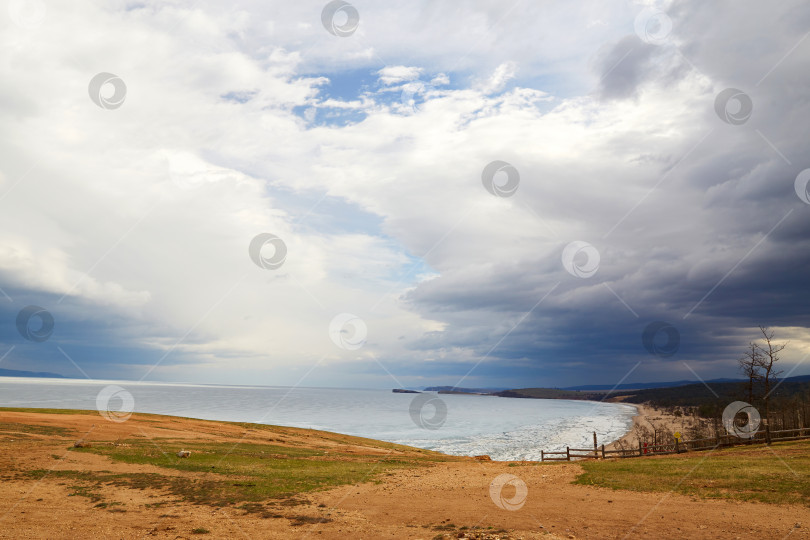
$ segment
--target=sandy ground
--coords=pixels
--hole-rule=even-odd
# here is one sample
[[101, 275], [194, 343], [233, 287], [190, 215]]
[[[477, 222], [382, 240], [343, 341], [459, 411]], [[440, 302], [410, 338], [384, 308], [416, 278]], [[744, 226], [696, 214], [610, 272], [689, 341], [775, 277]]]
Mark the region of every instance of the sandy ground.
[[[674, 494], [637, 493], [570, 484], [582, 469], [577, 463], [540, 464], [515, 464], [459, 459], [422, 468], [398, 470], [375, 481], [304, 494], [304, 505], [278, 508], [278, 517], [265, 518], [230, 507], [220, 508], [177, 502], [159, 491], [103, 486], [103, 495], [122, 503], [125, 513], [96, 508], [88, 498], [70, 495], [70, 485], [53, 475], [39, 480], [28, 479], [12, 471], [47, 468], [92, 471], [137, 472], [159, 471], [164, 474], [193, 474], [147, 466], [114, 462], [101, 455], [68, 451], [68, 440], [45, 435], [16, 438], [14, 433], [0, 433], [0, 538], [339, 538], [343, 539], [410, 538], [464, 538], [462, 527], [483, 527], [490, 539], [579, 538], [810, 538], [810, 508], [698, 499]], [[53, 415], [0, 412], [0, 423], [23, 423], [70, 427], [90, 441], [111, 440], [141, 435], [224, 441], [263, 441], [267, 436], [232, 424], [136, 415], [124, 423], [112, 423], [94, 415]], [[370, 452], [361, 439], [331, 441], [312, 431], [285, 429], [273, 439], [273, 444], [336, 445], [343, 451]], [[514, 475], [527, 486], [520, 509], [508, 510], [497, 507], [491, 495], [491, 482], [501, 474]], [[295, 525], [297, 517], [326, 518], [331, 522]], [[507, 501], [520, 494], [510, 485], [499, 493]], [[194, 528], [208, 529], [208, 535], [191, 534]], [[406, 451], [396, 453], [407, 459]], [[52, 458], [57, 451], [63, 459]]]

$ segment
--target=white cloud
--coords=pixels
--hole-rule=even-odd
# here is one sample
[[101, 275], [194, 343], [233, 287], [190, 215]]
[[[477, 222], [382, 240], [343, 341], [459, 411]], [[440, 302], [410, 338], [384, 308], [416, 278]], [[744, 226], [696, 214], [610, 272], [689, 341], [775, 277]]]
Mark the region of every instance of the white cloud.
[[410, 66], [387, 66], [377, 72], [379, 76], [379, 80], [386, 85], [397, 84], [403, 82], [412, 81], [418, 78], [423, 71], [421, 68]]
[[431, 79], [430, 84], [434, 86], [438, 86], [447, 85], [451, 82], [450, 81], [448, 74], [441, 73]]
[[516, 69], [516, 65], [512, 62], [507, 62], [498, 66], [495, 71], [482, 86], [482, 91], [487, 94], [491, 94], [503, 90], [507, 82], [515, 77]]
[[[794, 43], [793, 34], [760, 36], [770, 44], [762, 58], [736, 58], [729, 29], [703, 39], [704, 8], [693, 6], [694, 20], [671, 13], [682, 49], [656, 48], [656, 64], [594, 71], [595, 60], [632, 31], [635, 8], [591, 2], [580, 7], [531, 4], [509, 14], [499, 5], [476, 1], [464, 10], [442, 1], [402, 7], [362, 6], [358, 33], [345, 39], [329, 35], [320, 24], [320, 4], [306, 2], [281, 8], [257, 2], [233, 13], [221, 5], [149, 4], [124, 12], [87, 3], [49, 6], [46, 20], [35, 30], [9, 25], [1, 35], [0, 116], [9, 133], [0, 147], [0, 270], [4, 285], [65, 297], [66, 313], [98, 323], [115, 314], [123, 346], [146, 346], [165, 351], [192, 329], [177, 351], [238, 383], [242, 374], [282, 371], [279, 379], [253, 382], [293, 383], [289, 369], [324, 359], [333, 363], [384, 361], [478, 361], [560, 278], [559, 252], [570, 240], [588, 240], [602, 253], [601, 275], [646, 317], [683, 308], [678, 286], [669, 297], [655, 292], [677, 282], [698, 298], [782, 216], [781, 202], [740, 222], [730, 218], [746, 201], [723, 207], [741, 193], [768, 194], [786, 165], [750, 127], [754, 126], [788, 157], [800, 156], [807, 107], [790, 97], [802, 80], [803, 51], [787, 58], [760, 88], [755, 84]], [[512, 359], [554, 345], [552, 331], [571, 317], [570, 306], [611, 314], [612, 323], [629, 313], [600, 283], [567, 282], [543, 304], [544, 309], [512, 335], [518, 341]], [[733, 83], [751, 91], [758, 121], [741, 129], [721, 123], [712, 110], [715, 93]], [[336, 349], [326, 333], [330, 319], [346, 311], [364, 318], [370, 331], [367, 347], [350, 353]], [[482, 187], [481, 170], [492, 160], [505, 160], [520, 170], [521, 184], [513, 198], [496, 199]], [[247, 257], [250, 240], [262, 231], [279, 235], [289, 248], [286, 263], [276, 271], [261, 270]], [[119, 75], [128, 87], [121, 108], [106, 111], [89, 100], [87, 84], [101, 70]], [[324, 99], [325, 81], [347, 70], [377, 75], [384, 88], [357, 85], [356, 96]], [[405, 115], [395, 92], [427, 74], [434, 74], [423, 103]], [[362, 123], [311, 125], [324, 108], [366, 116]], [[628, 92], [606, 103], [597, 92], [611, 76], [634, 76], [607, 82]], [[789, 90], [778, 107], [770, 97], [780, 85]], [[157, 375], [172, 377], [171, 357]]]

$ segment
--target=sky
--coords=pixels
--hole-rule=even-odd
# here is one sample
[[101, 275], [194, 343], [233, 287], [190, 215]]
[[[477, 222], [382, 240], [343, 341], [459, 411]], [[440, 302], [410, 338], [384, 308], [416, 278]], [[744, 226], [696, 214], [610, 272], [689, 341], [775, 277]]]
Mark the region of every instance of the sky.
[[0, 368], [53, 372], [79, 378], [241, 384], [391, 388], [436, 385], [491, 387], [563, 386], [739, 376], [735, 362], [763, 324], [789, 345], [780, 361], [787, 375], [810, 374], [810, 190], [810, 68], [810, 6], [806, 2], [492, 1], [343, 2], [10, 0], [0, 16]]

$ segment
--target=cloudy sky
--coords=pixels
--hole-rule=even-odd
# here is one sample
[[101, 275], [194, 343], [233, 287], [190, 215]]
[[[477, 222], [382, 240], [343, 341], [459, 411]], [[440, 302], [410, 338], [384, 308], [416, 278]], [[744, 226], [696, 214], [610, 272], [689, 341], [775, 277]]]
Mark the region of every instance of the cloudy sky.
[[276, 385], [382, 387], [440, 384], [468, 386], [554, 386], [736, 376], [735, 361], [762, 323], [790, 344], [782, 363], [794, 375], [810, 373], [810, 288], [807, 281], [810, 268], [810, 151], [810, 6], [800, 0], [777, 2], [485, 1], [343, 2], [10, 0], [0, 18], [0, 367], [92, 378]]

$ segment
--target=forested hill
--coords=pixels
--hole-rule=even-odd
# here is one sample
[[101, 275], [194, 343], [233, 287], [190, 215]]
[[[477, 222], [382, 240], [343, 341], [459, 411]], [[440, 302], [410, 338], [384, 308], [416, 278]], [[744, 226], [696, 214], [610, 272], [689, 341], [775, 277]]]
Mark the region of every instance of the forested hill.
[[[503, 397], [550, 399], [586, 400], [634, 403], [648, 403], [659, 408], [686, 407], [698, 407], [702, 415], [712, 415], [734, 401], [749, 401], [748, 387], [746, 382], [706, 382], [673, 387], [633, 390], [618, 390], [614, 392], [582, 391], [547, 388], [527, 388], [504, 391], [494, 394]], [[774, 406], [792, 401], [810, 401], [810, 376], [800, 376], [783, 379], [772, 392], [771, 401]], [[760, 383], [754, 386], [752, 404], [758, 404], [765, 390]]]
[[[637, 390], [632, 392], [619, 392], [616, 398], [629, 403], [649, 403], [659, 408], [680, 407], [699, 407], [702, 414], [712, 414], [717, 409], [721, 410], [728, 404], [734, 401], [750, 401], [754, 404], [758, 404], [765, 392], [762, 383], [755, 384], [753, 388], [753, 399], [749, 398], [747, 383], [735, 382], [731, 383], [721, 383], [693, 384], [679, 387]], [[775, 406], [793, 400], [806, 401], [810, 400], [810, 380], [804, 376], [793, 379], [786, 379], [776, 385], [772, 385], [771, 401]]]
[[48, 372], [39, 372], [5, 369], [0, 368], [0, 377], [21, 377], [44, 378], [67, 378], [60, 374]]

